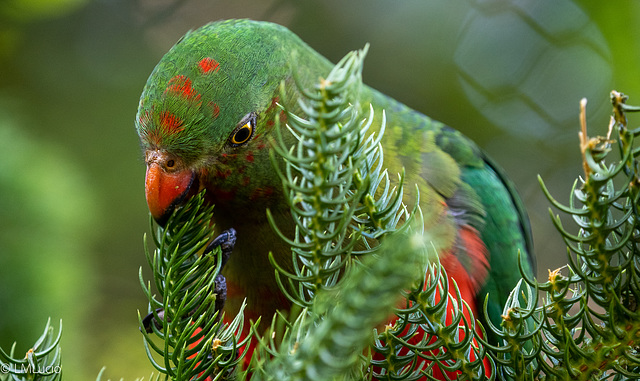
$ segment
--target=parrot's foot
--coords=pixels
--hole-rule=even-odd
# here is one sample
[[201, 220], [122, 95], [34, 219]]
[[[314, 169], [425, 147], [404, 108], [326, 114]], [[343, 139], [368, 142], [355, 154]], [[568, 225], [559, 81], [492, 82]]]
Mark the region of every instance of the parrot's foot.
[[221, 266], [223, 268], [228, 260], [235, 245], [236, 241], [236, 233], [235, 229], [231, 228], [224, 231], [219, 235], [207, 246], [205, 250], [205, 254], [213, 251], [216, 247], [220, 246], [222, 253], [222, 262]]
[[[236, 241], [236, 232], [232, 227], [219, 235], [206, 247], [204, 254], [209, 253], [219, 246], [221, 247], [222, 255], [222, 261], [221, 268], [223, 268], [231, 254]], [[227, 286], [225, 277], [219, 273], [214, 280], [215, 286], [214, 291], [216, 295], [215, 302], [215, 311], [218, 312], [224, 308], [227, 296]], [[158, 330], [162, 330], [163, 326], [162, 322], [165, 318], [163, 309], [159, 308], [145, 316], [142, 321], [142, 328], [148, 333], [153, 332], [152, 323]], [[219, 312], [216, 319], [220, 317]]]

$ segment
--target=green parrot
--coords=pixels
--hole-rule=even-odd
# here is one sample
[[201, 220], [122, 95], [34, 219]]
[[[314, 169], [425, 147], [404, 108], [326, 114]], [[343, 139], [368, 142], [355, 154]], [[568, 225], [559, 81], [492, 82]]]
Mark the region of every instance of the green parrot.
[[[270, 250], [280, 265], [290, 261], [291, 249], [277, 236], [268, 223], [265, 210], [269, 208], [281, 230], [292, 237], [294, 228], [279, 178], [269, 158], [269, 137], [275, 133], [276, 118], [287, 119], [278, 106], [281, 81], [287, 85], [287, 104], [295, 105], [299, 96], [293, 79], [295, 74], [303, 86], [310, 87], [331, 71], [334, 65], [284, 27], [271, 23], [246, 20], [227, 20], [208, 24], [183, 36], [161, 60], [150, 75], [141, 96], [135, 123], [146, 162], [146, 198], [150, 212], [159, 225], [165, 224], [172, 210], [203, 189], [208, 202], [215, 205], [214, 223], [218, 229], [235, 229], [237, 240], [223, 271], [227, 281], [227, 310], [237, 310], [243, 299], [247, 299], [247, 316], [254, 319], [262, 315], [268, 321], [277, 309], [288, 310], [291, 304], [279, 290], [268, 254]], [[528, 218], [514, 187], [495, 164], [471, 141], [459, 132], [416, 111], [367, 86], [362, 86], [358, 99], [365, 116], [371, 104], [378, 114], [386, 112], [387, 128], [382, 142], [386, 167], [394, 174], [405, 168], [407, 191], [416, 183], [426, 228], [437, 241], [442, 263], [476, 317], [480, 318], [485, 297], [489, 292], [489, 313], [494, 324], [499, 325], [503, 305], [520, 276], [518, 256], [520, 251], [526, 272], [533, 275], [532, 243]], [[294, 137], [281, 127], [288, 142], [294, 144]], [[408, 201], [417, 195], [408, 194]]]

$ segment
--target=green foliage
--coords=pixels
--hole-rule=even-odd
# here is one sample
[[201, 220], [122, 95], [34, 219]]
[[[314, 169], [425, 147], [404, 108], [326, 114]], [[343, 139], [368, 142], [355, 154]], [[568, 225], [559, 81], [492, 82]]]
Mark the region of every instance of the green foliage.
[[[486, 371], [482, 362], [485, 356], [485, 349], [476, 342], [476, 328], [472, 312], [462, 298], [456, 285], [449, 283], [446, 271], [437, 262], [430, 267], [423, 283], [411, 289], [407, 296], [406, 308], [396, 311], [398, 319], [377, 336], [375, 349], [385, 356], [383, 360], [374, 360], [371, 365], [384, 369], [375, 373], [376, 379], [395, 379], [412, 380], [421, 379], [425, 375], [455, 378], [458, 371], [466, 379], [474, 380], [486, 378]], [[446, 298], [439, 297], [447, 294]]]
[[[312, 90], [299, 88], [304, 98], [298, 103], [307, 118], [306, 120], [283, 107], [287, 114], [287, 127], [298, 140], [291, 148], [284, 143], [280, 129], [270, 157], [281, 179], [296, 227], [296, 235], [291, 239], [282, 235], [268, 210], [267, 215], [272, 226], [283, 240], [291, 245], [294, 274], [284, 270], [292, 266], [280, 266], [271, 255], [282, 291], [303, 308], [310, 306], [318, 290], [335, 286], [355, 253], [359, 255], [374, 252], [371, 241], [394, 229], [400, 219], [410, 217], [402, 205], [402, 178], [398, 189], [392, 188], [387, 173], [383, 168], [380, 139], [384, 130], [384, 120], [377, 138], [374, 133], [365, 138], [373, 122], [372, 108], [368, 119], [360, 120], [360, 106], [358, 102], [358, 90], [361, 84], [362, 63], [367, 49], [349, 54]], [[277, 163], [276, 155], [282, 156], [286, 163], [283, 171]], [[284, 87], [280, 97], [286, 102]], [[380, 190], [380, 196], [374, 197], [376, 190]]]
[[[426, 268], [428, 257], [399, 242], [430, 242], [429, 232], [423, 232], [421, 214], [418, 207], [410, 214], [402, 203], [403, 175], [397, 189], [393, 188], [383, 164], [383, 153], [379, 142], [384, 131], [384, 115], [378, 136], [365, 136], [372, 124], [373, 109], [365, 120], [360, 121], [358, 95], [365, 50], [348, 55], [312, 89], [299, 89], [304, 98], [298, 102], [307, 119], [287, 111], [287, 126], [298, 140], [294, 147], [287, 147], [280, 138], [274, 151], [285, 159], [285, 168], [280, 174], [297, 229], [293, 240], [278, 234], [291, 245], [295, 274], [289, 273], [275, 263], [283, 292], [301, 306], [308, 307], [290, 327], [279, 347], [271, 340], [258, 361], [264, 379], [328, 379], [349, 373], [356, 379], [366, 377], [404, 379], [418, 379], [429, 364], [420, 358], [426, 354], [432, 362], [445, 371], [461, 370], [472, 379], [484, 376], [482, 349], [473, 343], [473, 316], [460, 297], [440, 299], [437, 295], [447, 295], [449, 290], [446, 273], [437, 262]], [[396, 310], [396, 316], [380, 335], [371, 329], [393, 316], [395, 303], [405, 299], [404, 308]], [[367, 342], [373, 345], [368, 360], [356, 361]], [[363, 278], [376, 283], [380, 293], [368, 294]], [[327, 293], [335, 307], [326, 311], [322, 307]], [[362, 271], [362, 262], [380, 266], [376, 273], [373, 265]], [[350, 330], [347, 321], [356, 323], [358, 330]], [[366, 255], [361, 262], [353, 254]], [[437, 259], [437, 253], [433, 252], [430, 259]], [[422, 260], [421, 265], [415, 266], [415, 260]], [[389, 296], [381, 296], [386, 288]], [[403, 289], [411, 290], [402, 296]], [[270, 365], [263, 365], [273, 359]]]
[[[140, 268], [140, 282], [149, 300], [149, 322], [145, 323], [139, 315], [139, 321], [145, 340], [145, 346], [149, 358], [155, 368], [172, 380], [205, 380], [212, 372], [222, 376], [231, 371], [243, 357], [238, 355], [238, 348], [244, 346], [249, 339], [242, 341], [239, 336], [243, 326], [242, 310], [230, 324], [222, 323], [219, 298], [224, 298], [219, 284], [225, 280], [219, 277], [222, 260], [220, 247], [207, 251], [207, 244], [212, 238], [212, 228], [208, 225], [212, 215], [212, 207], [203, 207], [203, 197], [200, 193], [171, 217], [165, 229], [159, 228], [153, 238], [157, 248], [152, 255], [146, 249], [146, 255], [153, 272], [154, 284], [162, 298], [157, 298], [153, 295], [150, 284], [145, 284]], [[161, 340], [160, 344], [155, 343], [152, 333]], [[154, 354], [159, 355], [161, 361], [156, 361]]]
[[[354, 156], [339, 153], [351, 153], [358, 148], [362, 123], [356, 119], [356, 106], [347, 104], [349, 100], [344, 94], [361, 74], [348, 72], [358, 67], [359, 55], [350, 55], [337, 66], [345, 65], [344, 70], [334, 70], [325, 81], [317, 85], [315, 93], [302, 91], [310, 103], [300, 102], [300, 106], [310, 119], [305, 120], [291, 113], [287, 115], [289, 129], [297, 138], [298, 144], [289, 148], [278, 133], [279, 140], [271, 152], [271, 159], [281, 178], [296, 226], [296, 236], [291, 240], [278, 231], [269, 212], [268, 217], [271, 224], [281, 237], [291, 245], [294, 274], [288, 272], [276, 262], [272, 254], [270, 258], [277, 271], [277, 278], [283, 292], [292, 300], [304, 307], [310, 306], [319, 289], [335, 285], [349, 260], [352, 249], [359, 239], [359, 232], [352, 232], [347, 228], [363, 193], [352, 193], [354, 176], [363, 162]], [[283, 173], [275, 159], [276, 152], [286, 160], [286, 167]], [[287, 283], [282, 283], [283, 274]], [[284, 88], [281, 92], [283, 98], [285, 93]]]
[[371, 327], [384, 320], [392, 309], [401, 290], [409, 285], [421, 274], [424, 267], [426, 247], [421, 234], [416, 232], [405, 234], [396, 234], [385, 241], [382, 248], [398, 250], [399, 255], [370, 256], [349, 270], [340, 284], [339, 291], [324, 290], [319, 292], [312, 309], [304, 309], [286, 333], [279, 346], [269, 342], [267, 352], [269, 357], [261, 355], [267, 364], [255, 368], [252, 379], [281, 380], [327, 380], [350, 374], [355, 378], [362, 378], [367, 370], [362, 367], [368, 363], [368, 359], [361, 355], [371, 340]]
[[[640, 317], [637, 306], [640, 288], [638, 246], [639, 221], [638, 210], [639, 186], [637, 158], [640, 150], [632, 145], [640, 130], [628, 130], [625, 112], [640, 110], [625, 104], [627, 97], [613, 90], [611, 95], [614, 111], [608, 137], [587, 137], [585, 110], [586, 101], [582, 102], [580, 145], [583, 158], [584, 177], [576, 181], [572, 190], [569, 206], [562, 205], [551, 196], [541, 180], [542, 188], [554, 207], [571, 216], [577, 227], [577, 233], [572, 233], [564, 227], [559, 216], [552, 216], [553, 222], [567, 244], [568, 252], [568, 263], [566, 267], [549, 272], [548, 282], [540, 283], [528, 279], [514, 290], [512, 296], [522, 292], [526, 295], [527, 305], [522, 307], [515, 295], [504, 309], [504, 319], [501, 329], [492, 328], [503, 340], [503, 346], [491, 347], [489, 353], [499, 364], [500, 376], [504, 378], [552, 380], [561, 379], [636, 379], [640, 377], [640, 359], [638, 352], [640, 341]], [[616, 142], [621, 159], [610, 164], [605, 160]], [[528, 317], [536, 322], [533, 327], [524, 323]], [[617, 140], [610, 140], [611, 131], [617, 131]]]
[[49, 381], [54, 381], [61, 380], [61, 350], [59, 345], [62, 332], [62, 325], [61, 321], [57, 336], [48, 320], [43, 333], [22, 358], [16, 357], [15, 350], [16, 345], [14, 344], [9, 354], [0, 348], [0, 381], [24, 381], [28, 380]]

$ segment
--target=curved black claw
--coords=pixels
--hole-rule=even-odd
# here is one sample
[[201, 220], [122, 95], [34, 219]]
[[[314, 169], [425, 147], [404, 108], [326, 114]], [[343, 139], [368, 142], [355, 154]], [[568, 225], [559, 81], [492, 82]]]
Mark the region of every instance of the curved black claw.
[[[157, 308], [154, 315], [153, 311], [147, 315], [143, 318], [142, 323], [143, 327], [147, 333], [153, 333], [152, 324], [159, 330], [163, 329], [161, 321], [164, 320], [164, 310], [161, 308]], [[160, 319], [159, 322], [155, 317], [156, 314]]]
[[[234, 247], [236, 242], [236, 233], [235, 229], [231, 228], [224, 231], [219, 235], [207, 246], [205, 250], [205, 254], [213, 251], [216, 247], [220, 246], [222, 251], [222, 262], [221, 266], [224, 267], [229, 258]], [[226, 291], [226, 285], [225, 288]]]

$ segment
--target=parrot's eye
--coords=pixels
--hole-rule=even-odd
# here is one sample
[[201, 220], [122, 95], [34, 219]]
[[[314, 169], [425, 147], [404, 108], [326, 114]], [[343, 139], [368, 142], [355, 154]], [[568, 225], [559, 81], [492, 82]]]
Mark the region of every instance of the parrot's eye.
[[253, 134], [255, 129], [256, 117], [256, 113], [251, 113], [244, 117], [232, 133], [229, 139], [229, 142], [232, 147], [237, 147], [246, 143], [250, 140]]
[[231, 138], [231, 143], [235, 145], [239, 145], [244, 143], [249, 140], [252, 134], [253, 128], [251, 124], [247, 123], [240, 127], [242, 128], [237, 130]]

